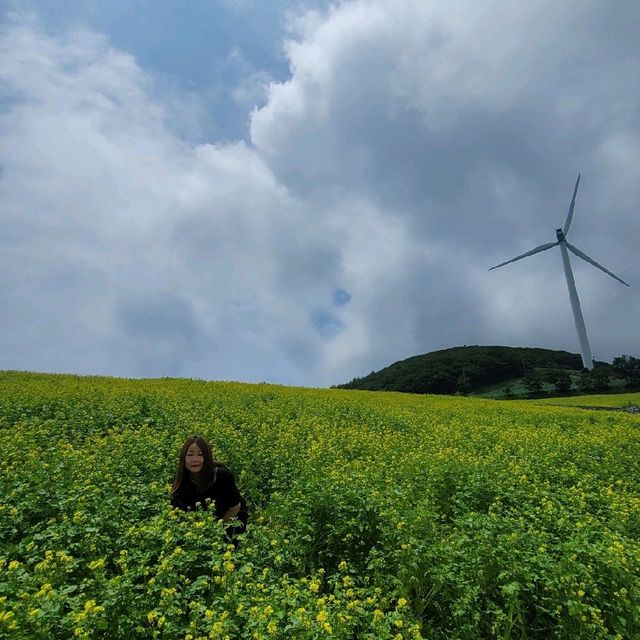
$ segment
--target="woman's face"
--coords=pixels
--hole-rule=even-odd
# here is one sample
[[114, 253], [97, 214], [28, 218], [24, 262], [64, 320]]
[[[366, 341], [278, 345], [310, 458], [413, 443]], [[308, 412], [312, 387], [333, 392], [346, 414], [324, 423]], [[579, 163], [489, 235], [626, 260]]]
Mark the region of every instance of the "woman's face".
[[204, 461], [204, 456], [202, 451], [196, 443], [192, 443], [187, 450], [185, 458], [185, 466], [186, 470], [192, 473], [198, 473], [201, 471]]

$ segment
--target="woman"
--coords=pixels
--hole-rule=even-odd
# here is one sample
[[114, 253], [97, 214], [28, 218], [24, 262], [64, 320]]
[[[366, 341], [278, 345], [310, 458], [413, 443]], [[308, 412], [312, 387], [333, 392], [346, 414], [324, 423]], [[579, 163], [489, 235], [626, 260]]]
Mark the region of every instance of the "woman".
[[223, 463], [214, 460], [210, 445], [204, 437], [194, 436], [187, 439], [182, 448], [175, 480], [172, 486], [172, 505], [184, 511], [194, 510], [198, 504], [206, 510], [210, 502], [214, 501], [214, 512], [216, 517], [226, 522], [235, 519], [234, 525], [227, 527], [226, 539], [237, 546], [235, 535], [245, 531], [248, 517], [245, 501], [239, 493], [232, 473]]

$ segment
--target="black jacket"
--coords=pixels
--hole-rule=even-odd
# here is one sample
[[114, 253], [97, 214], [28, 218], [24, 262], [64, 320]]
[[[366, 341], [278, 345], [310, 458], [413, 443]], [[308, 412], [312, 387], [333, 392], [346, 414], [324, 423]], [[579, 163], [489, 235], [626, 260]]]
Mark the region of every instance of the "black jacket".
[[246, 504], [238, 490], [232, 473], [225, 465], [216, 466], [216, 481], [201, 494], [186, 472], [181, 484], [172, 496], [171, 505], [184, 511], [194, 510], [198, 502], [203, 509], [207, 509], [212, 500], [215, 504], [214, 514], [218, 518], [222, 518], [229, 508], [241, 503], [241, 511], [246, 512]]

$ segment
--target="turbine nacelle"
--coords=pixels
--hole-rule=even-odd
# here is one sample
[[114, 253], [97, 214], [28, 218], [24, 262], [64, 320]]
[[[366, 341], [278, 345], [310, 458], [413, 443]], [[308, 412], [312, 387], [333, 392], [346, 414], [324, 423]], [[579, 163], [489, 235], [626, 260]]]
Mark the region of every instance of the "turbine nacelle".
[[562, 242], [566, 240], [564, 231], [561, 229], [556, 229], [556, 234], [558, 241], [558, 242]]

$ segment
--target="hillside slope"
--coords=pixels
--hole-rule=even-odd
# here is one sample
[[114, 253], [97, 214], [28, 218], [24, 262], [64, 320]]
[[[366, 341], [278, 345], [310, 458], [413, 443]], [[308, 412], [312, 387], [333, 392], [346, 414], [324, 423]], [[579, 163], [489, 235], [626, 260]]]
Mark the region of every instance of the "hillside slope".
[[509, 381], [522, 376], [532, 369], [555, 369], [579, 371], [583, 368], [580, 355], [569, 352], [537, 348], [494, 346], [463, 346], [433, 352], [408, 358], [365, 376], [337, 386], [339, 388], [352, 389], [396, 391], [419, 393], [448, 394], [459, 392], [470, 393], [494, 384]]

